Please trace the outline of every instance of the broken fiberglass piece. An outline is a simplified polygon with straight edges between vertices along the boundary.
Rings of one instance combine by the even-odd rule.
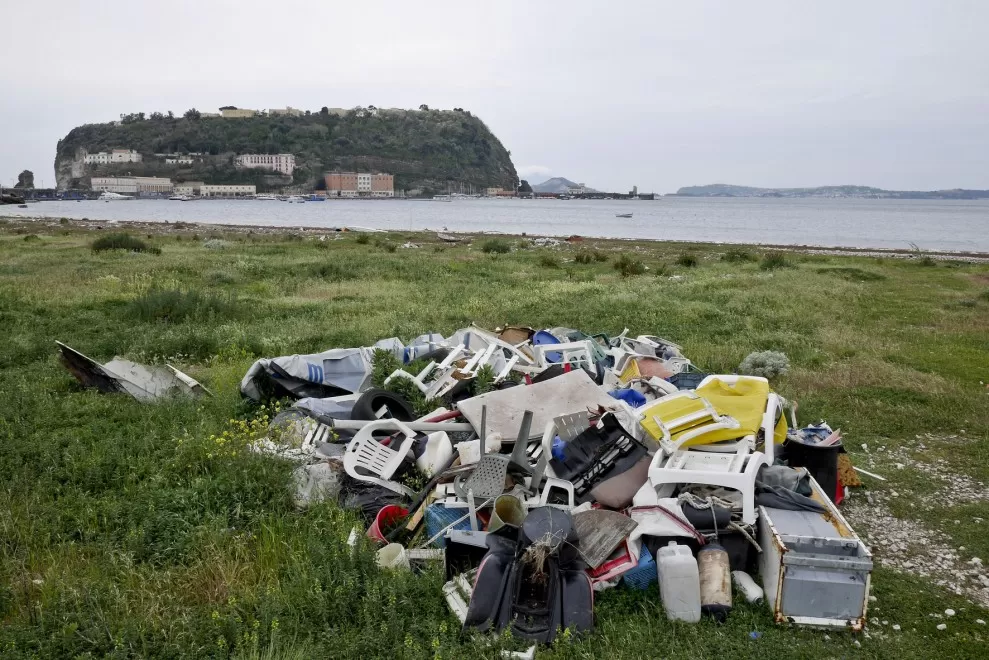
[[[193,378],[169,365],[163,367],[143,365],[118,357],[105,364],[101,364],[61,342],[55,341],[60,350],[60,358],[63,364],[84,387],[94,387],[104,393],[125,392],[140,402],[150,402],[176,393],[195,397],[212,393]]]

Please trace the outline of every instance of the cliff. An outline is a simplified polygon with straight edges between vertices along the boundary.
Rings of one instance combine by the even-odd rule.
[[[480,119],[463,110],[379,110],[372,108],[356,108],[341,115],[316,113],[302,116],[259,116],[248,118],[200,117],[191,112],[189,117],[127,115],[123,121],[79,126],[70,131],[57,145],[55,169],[59,189],[89,186],[91,176],[164,176],[180,181],[203,181],[207,183],[255,183],[261,191],[287,187],[312,190],[326,171],[378,171],[395,175],[395,191],[422,188],[437,190],[445,189],[448,182],[468,183],[478,188],[493,187],[514,188],[517,184],[517,174],[505,147]],[[273,176],[263,170],[239,169],[233,164],[236,154],[259,154],[294,153],[297,167],[292,178]],[[131,149],[142,154],[142,163],[84,164],[84,155],[114,149]],[[192,164],[167,164],[162,154],[197,154]]]

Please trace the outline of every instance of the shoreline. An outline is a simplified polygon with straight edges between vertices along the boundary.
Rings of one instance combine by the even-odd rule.
[[[477,232],[450,230],[440,232],[425,229],[393,230],[353,226],[331,227],[278,227],[270,225],[151,221],[147,220],[92,220],[72,219],[66,224],[53,217],[0,215],[0,221],[5,222],[7,227],[19,225],[58,228],[76,227],[92,231],[126,227],[145,233],[169,234],[214,231],[244,234],[260,234],[273,236],[289,234],[322,235],[357,232],[427,236],[436,237],[437,233],[453,235],[467,241],[487,237],[501,237],[521,239],[545,238],[575,244],[585,241],[612,243],[658,244],[736,247],[743,247],[835,256],[853,256],[906,259],[928,257],[942,261],[989,262],[989,252],[926,250],[920,251],[901,248],[859,248],[835,246],[676,240],[662,239],[600,237],[585,235],[570,237],[525,233]]]

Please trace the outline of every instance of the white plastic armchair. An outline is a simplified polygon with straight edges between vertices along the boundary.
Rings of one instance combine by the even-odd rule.
[[[402,463],[411,449],[417,433],[398,419],[382,419],[368,424],[361,428],[348,445],[343,458],[344,469],[348,475],[357,480],[376,484],[398,493],[410,496],[415,495],[412,491],[391,479]],[[391,430],[400,432],[404,437],[396,450],[379,443],[374,437],[374,431]]]

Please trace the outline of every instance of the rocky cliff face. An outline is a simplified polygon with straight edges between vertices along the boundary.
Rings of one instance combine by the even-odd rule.
[[[396,190],[420,188],[444,189],[448,184],[469,184],[477,189],[485,187],[514,188],[518,179],[508,151],[480,119],[464,111],[411,111],[355,108],[342,116],[318,113],[300,117],[208,118],[176,118],[142,119],[79,126],[58,142],[55,165],[58,188],[88,187],[91,176],[165,176],[181,180],[200,180],[209,183],[256,183],[262,191],[278,187],[259,170],[236,169],[233,158],[238,154],[259,153],[264,154],[291,153],[296,155],[296,172],[287,186],[310,190],[326,171],[343,170],[377,171],[394,174]],[[143,155],[143,162],[85,166],[84,155],[114,149],[134,149]],[[193,164],[166,164],[163,154],[196,154]]]

